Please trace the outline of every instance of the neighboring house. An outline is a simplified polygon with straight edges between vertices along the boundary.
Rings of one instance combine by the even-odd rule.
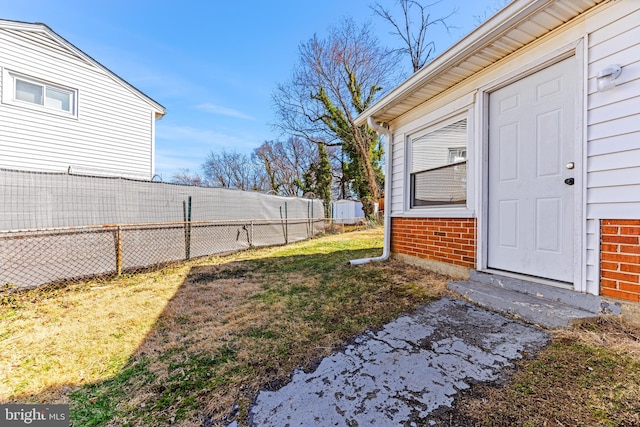
[[[368,121],[376,130],[388,136],[386,249],[397,257],[461,277],[469,276],[470,269],[508,275],[579,292],[639,302],[640,290],[640,0],[515,0],[357,117],[361,125]]]
[[[122,176],[151,179],[154,174],[155,121],[164,115],[165,108],[138,90],[57,34],[46,25],[0,20],[0,90],[2,94],[0,105],[0,168],[41,171],[71,171],[79,173]]]

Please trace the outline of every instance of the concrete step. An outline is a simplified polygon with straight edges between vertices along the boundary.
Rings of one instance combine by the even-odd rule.
[[[583,294],[570,290],[502,276],[473,271],[469,281],[450,282],[447,287],[472,302],[495,311],[519,318],[527,322],[551,329],[566,328],[574,321],[597,316],[603,309],[600,298],[596,296]]]
[[[587,294],[574,291],[575,290],[560,287],[552,286],[497,274],[488,273],[472,270],[470,274],[470,281],[488,284],[504,289],[524,293],[549,300],[559,302],[591,312],[596,313],[600,313],[602,309],[601,305],[602,303],[601,298],[595,295]]]

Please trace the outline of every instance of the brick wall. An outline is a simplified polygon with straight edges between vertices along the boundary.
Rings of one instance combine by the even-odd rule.
[[[470,268],[475,268],[476,252],[476,219],[440,218],[436,219],[418,218],[392,218],[391,237],[391,252],[448,263]]]
[[[601,220],[601,271],[600,276],[601,294],[607,296],[636,302],[640,302],[640,220]]]

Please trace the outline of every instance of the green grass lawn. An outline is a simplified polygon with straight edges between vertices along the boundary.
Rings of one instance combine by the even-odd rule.
[[[364,330],[378,327],[402,314],[446,294],[446,278],[396,261],[350,266],[348,260],[381,254],[382,229],[373,229],[336,235],[330,235],[282,247],[256,249],[223,257],[203,258],[144,273],[0,295],[0,402],[70,403],[74,426],[128,425],[143,426],[173,425],[199,426],[209,419],[220,425],[231,413],[243,426],[250,403],[260,389],[275,389],[286,382],[294,369],[312,369],[320,359],[339,348]],[[522,361],[507,384],[476,387],[458,402],[455,416],[477,425],[640,425],[640,334],[637,328],[603,320],[555,335],[553,343],[536,358]]]
[[[207,418],[222,419],[236,407],[242,421],[251,401],[260,388],[280,385],[295,368],[311,368],[316,361],[367,328],[374,328],[443,294],[446,278],[395,262],[350,266],[349,259],[380,255],[382,240],[380,228],[319,238],[284,247],[257,249],[225,257],[212,257],[155,271],[102,281],[76,284],[56,289],[44,289],[5,296],[0,312],[1,347],[12,355],[0,361],[0,368],[7,379],[0,388],[1,401],[70,402],[73,425],[199,425]]]

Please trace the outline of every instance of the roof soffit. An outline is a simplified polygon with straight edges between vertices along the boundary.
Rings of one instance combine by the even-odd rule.
[[[357,122],[364,124],[369,116],[374,116],[376,121],[388,123],[475,74],[570,21],[595,6],[608,0],[515,0],[479,27],[428,64],[386,95],[357,118]]]

